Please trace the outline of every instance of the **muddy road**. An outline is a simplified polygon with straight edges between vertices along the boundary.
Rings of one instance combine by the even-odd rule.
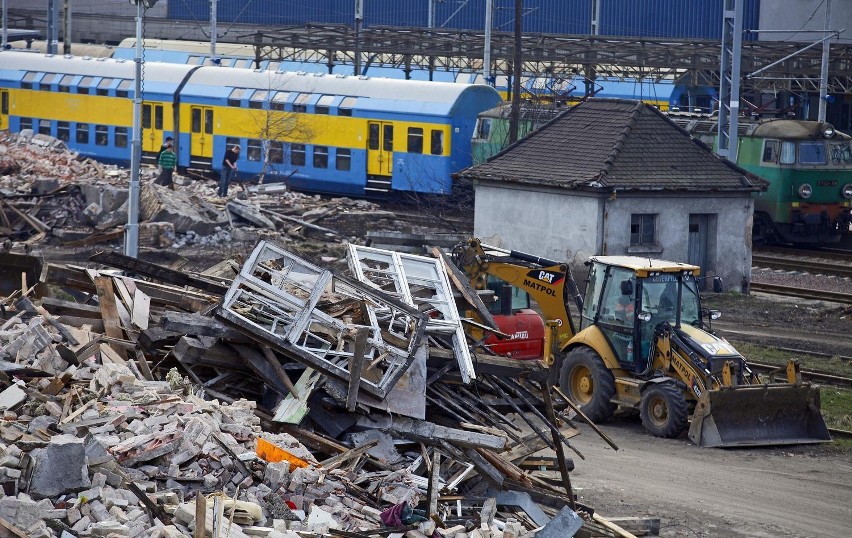
[[[823,445],[723,450],[696,447],[684,436],[675,440],[655,438],[644,431],[638,417],[617,417],[601,427],[621,449],[615,452],[585,424],[579,425],[582,433],[571,441],[587,457],[583,461],[574,455],[575,469],[570,475],[579,500],[593,506],[603,517],[630,516],[660,517],[662,536],[743,537],[848,537],[852,526],[852,453]]]

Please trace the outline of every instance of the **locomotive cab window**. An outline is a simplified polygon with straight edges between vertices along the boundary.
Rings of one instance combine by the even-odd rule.
[[[444,150],[444,132],[440,130],[431,130],[431,155],[442,155]]]
[[[789,141],[785,141],[781,143],[780,164],[795,164],[796,160],[796,146],[795,142]]]
[[[826,164],[826,152],[825,143],[821,141],[804,141],[799,143],[799,164]]]
[[[484,140],[488,140],[490,137],[492,124],[493,120],[489,118],[481,118],[477,120],[477,125],[475,131],[475,138]]]
[[[765,140],[762,161],[763,162],[773,163],[778,161],[778,155],[780,148],[781,144],[779,140]]]
[[[423,154],[423,128],[408,128],[408,144],[407,151],[410,153],[414,153]]]

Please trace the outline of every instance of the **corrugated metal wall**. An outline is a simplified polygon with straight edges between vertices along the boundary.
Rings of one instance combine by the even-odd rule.
[[[601,34],[607,35],[720,39],[723,0],[601,0]],[[269,25],[300,25],[308,22],[338,24],[354,24],[354,0],[218,0],[217,19],[222,23],[232,22]],[[523,0],[525,33],[589,34],[591,30],[591,11],[594,0]],[[429,0],[364,0],[364,26],[378,25],[427,27]],[[435,0],[435,26],[454,29],[483,30],[485,0]],[[209,21],[209,0],[169,0],[168,15],[173,20]],[[494,0],[493,30],[512,32],[514,18],[514,0]],[[757,28],[760,0],[745,0],[744,28]]]

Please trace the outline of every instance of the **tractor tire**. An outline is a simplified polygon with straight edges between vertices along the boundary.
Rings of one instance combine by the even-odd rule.
[[[562,390],[582,411],[593,422],[602,422],[610,418],[618,407],[610,401],[615,394],[615,385],[614,376],[597,353],[589,347],[580,347],[570,351],[563,360],[560,372],[560,386]]]
[[[652,434],[657,437],[670,438],[678,437],[688,426],[688,408],[686,400],[681,390],[672,383],[658,383],[650,387],[642,393],[640,408],[640,415],[643,426]]]

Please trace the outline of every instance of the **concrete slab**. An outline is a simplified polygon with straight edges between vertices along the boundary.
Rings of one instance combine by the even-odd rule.
[[[41,498],[54,497],[63,493],[82,490],[88,488],[90,484],[84,441],[71,435],[58,435],[51,438],[46,448],[34,450],[31,455],[34,461],[34,468],[29,487],[29,494],[34,498]]]

